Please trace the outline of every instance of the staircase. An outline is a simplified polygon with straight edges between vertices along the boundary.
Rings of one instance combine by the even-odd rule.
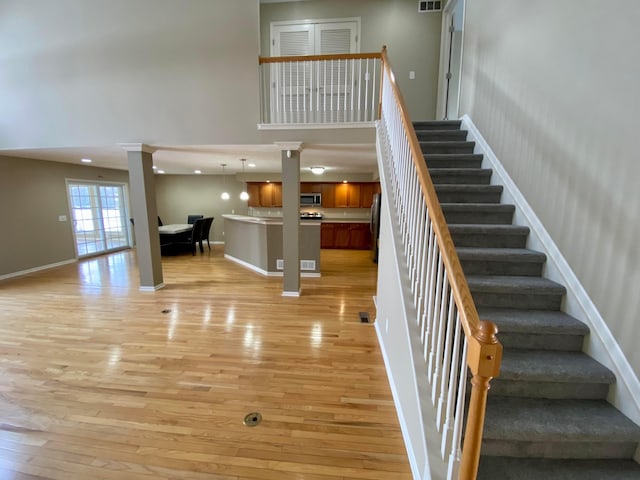
[[[529,228],[511,224],[515,206],[500,203],[502,186],[490,185],[492,170],[481,168],[482,154],[473,154],[474,142],[467,141],[467,132],[460,129],[460,121],[414,122],[419,141],[464,271],[481,319],[490,319],[498,325],[504,353],[500,377],[492,381],[488,399],[478,479],[561,480],[640,479],[640,466],[633,459],[640,437],[640,429],[605,400],[610,386],[616,379],[612,372],[582,352],[583,339],[589,332],[585,324],[559,311],[566,288],[541,276],[546,255],[526,248]]]

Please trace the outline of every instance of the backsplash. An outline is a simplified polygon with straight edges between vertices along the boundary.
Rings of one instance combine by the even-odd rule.
[[[332,208],[310,207],[301,207],[300,212],[320,212],[325,219],[343,219],[347,220],[352,219],[368,219],[370,215],[370,208]],[[282,208],[256,207],[248,207],[248,216],[267,217],[282,217]]]

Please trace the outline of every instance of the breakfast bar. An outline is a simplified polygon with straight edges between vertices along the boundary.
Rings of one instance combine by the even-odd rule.
[[[271,276],[283,276],[283,225],[282,218],[274,217],[258,217],[238,215],[224,215],[225,257],[264,275]],[[300,220],[300,260],[301,276],[314,277],[320,276],[320,243],[321,221],[313,219]]]

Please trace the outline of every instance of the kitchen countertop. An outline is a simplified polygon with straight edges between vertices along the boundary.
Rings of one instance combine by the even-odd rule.
[[[282,224],[282,217],[273,217],[263,216],[265,217],[238,215],[226,214],[222,217],[231,220],[241,221],[267,225],[278,225]],[[322,223],[364,223],[369,224],[371,219],[367,218],[329,217],[325,217],[320,219],[308,218],[301,219],[301,225],[307,225]]]

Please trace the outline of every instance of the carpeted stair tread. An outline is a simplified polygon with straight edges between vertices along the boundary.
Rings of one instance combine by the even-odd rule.
[[[525,381],[601,383],[611,384],[615,382],[615,375],[607,368],[582,352],[564,352],[537,350],[517,350],[513,349],[504,351],[499,377],[500,381],[509,380]]]
[[[445,153],[439,154],[431,153],[422,155],[429,169],[430,168],[441,168],[445,169],[452,168],[472,168],[479,169],[482,163],[483,155],[479,154],[468,153],[464,154],[450,153],[449,154]]]
[[[492,174],[492,169],[468,168],[430,168],[429,171],[432,181],[434,185],[489,185]]]
[[[630,420],[604,400],[565,400],[518,398],[495,396],[488,398],[484,429],[484,439],[491,440],[538,442],[594,442],[640,442],[640,428]]]
[[[582,322],[561,311],[520,310],[501,308],[479,307],[478,311],[480,318],[490,320],[497,324],[501,333],[556,334],[566,334],[587,335],[590,329]]]
[[[449,223],[448,225],[454,244],[457,248],[464,247],[515,248],[525,248],[529,231],[528,227],[519,226],[508,224],[457,224]]]
[[[448,224],[463,224],[467,223],[482,224],[499,224],[504,225],[511,224],[515,208],[513,205],[494,203],[441,203],[441,207]]]
[[[503,293],[507,294],[517,291],[524,291],[530,294],[540,294],[564,295],[566,291],[565,287],[548,279],[540,277],[516,276],[486,275],[468,275],[467,280],[468,284],[472,292]]]
[[[542,263],[546,261],[546,255],[537,251],[524,248],[493,248],[471,247],[456,247],[458,256],[461,260],[472,259],[478,259],[499,261],[514,261],[536,263]]]
[[[424,154],[453,153],[473,153],[475,142],[469,141],[419,141],[420,146],[423,153]]]
[[[503,189],[503,187],[498,185],[480,185],[458,184],[439,184],[434,186],[438,198],[441,203],[454,203],[475,204],[479,203],[494,204],[499,204]]]
[[[532,250],[521,248],[488,248],[466,247],[458,247],[457,252],[463,269],[466,275],[482,274],[489,275],[511,275],[540,276],[546,259],[544,254]]]
[[[640,480],[640,465],[632,460],[616,459],[612,460],[602,459],[573,460],[569,459],[548,459],[481,456],[477,480]]]
[[[466,130],[460,130],[448,129],[430,129],[416,130],[416,134],[419,141],[465,141],[468,133]]]

